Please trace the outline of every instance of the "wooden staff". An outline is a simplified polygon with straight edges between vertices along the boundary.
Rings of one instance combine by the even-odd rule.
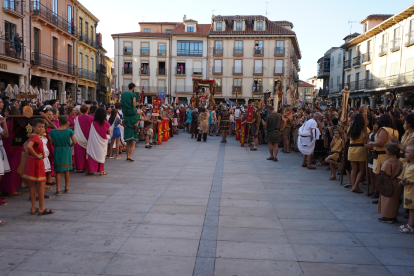
[[[341,121],[343,123],[345,123],[346,124],[342,126],[343,133],[344,135],[348,127],[348,116],[347,112],[348,102],[350,91],[348,90],[348,86],[345,86],[343,90],[342,89],[343,99],[343,107]],[[340,181],[341,187],[343,184],[343,174],[346,160],[345,159],[345,153],[348,149],[346,146],[346,142],[344,142],[344,146],[343,153],[344,151],[343,157],[340,174]]]
[[[365,148],[364,147],[366,159],[365,163],[366,175],[367,187],[366,196],[369,196],[370,182],[370,176],[368,168],[368,161],[369,153],[369,149]],[[364,128],[364,138],[365,140],[367,126],[366,126],[368,121],[367,114],[367,107],[365,104],[364,109],[364,123],[365,121]],[[367,141],[364,142],[367,143]]]
[[[247,151],[248,143],[249,143],[250,133],[250,123],[248,123],[248,130],[247,143],[245,143],[246,147],[246,151]]]

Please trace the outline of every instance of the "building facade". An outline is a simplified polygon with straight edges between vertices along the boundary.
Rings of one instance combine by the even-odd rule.
[[[300,80],[298,84],[298,94],[299,100],[300,102],[309,103],[313,101],[314,91],[314,86],[311,84],[307,82]]]
[[[341,92],[342,88],[344,67],[344,59],[346,52],[341,48],[337,48],[331,52],[330,59],[330,69],[329,94],[329,98],[333,97],[333,95],[337,95],[337,93]]]
[[[286,84],[297,84],[300,67],[299,61],[301,55],[296,35],[292,30],[293,24],[286,21],[271,21],[263,16],[213,16],[211,24],[199,24],[196,20],[188,19],[184,15],[183,22],[140,22],[141,32],[113,34],[115,49],[115,71],[117,87],[124,91],[130,82],[134,82],[137,86],[137,93],[144,87],[145,95],[150,96],[156,96],[154,92],[163,91],[172,97],[178,96],[181,103],[189,103],[193,92],[192,79],[197,78],[215,80],[216,84],[215,98],[219,100],[229,99],[246,101],[258,99],[263,99],[263,93],[269,92],[274,94],[276,87],[280,87],[285,93],[285,98],[288,103],[293,103],[292,94],[286,94]]]

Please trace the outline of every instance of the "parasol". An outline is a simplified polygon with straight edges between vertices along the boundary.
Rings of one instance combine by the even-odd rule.
[[[146,96],[144,99],[144,104],[148,104],[148,101]]]
[[[165,105],[168,105],[168,97],[166,97],[165,100]]]
[[[21,86],[19,92],[19,93],[24,94],[26,93],[26,88],[24,84],[22,85]]]
[[[11,85],[9,83],[5,90],[6,95],[10,97],[10,96],[13,92],[13,89]]]
[[[20,92],[20,90],[18,86],[16,85],[15,84],[14,89],[13,98],[17,98],[16,97]]]

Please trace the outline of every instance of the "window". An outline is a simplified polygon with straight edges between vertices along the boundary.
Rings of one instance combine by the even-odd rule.
[[[242,60],[235,60],[234,66],[235,65],[234,69],[234,73],[237,74],[242,74],[242,69],[243,71],[242,64]]]
[[[67,6],[67,10],[68,26],[68,32],[71,33],[72,33],[72,6],[70,5]]]
[[[92,25],[90,28],[90,35],[93,41],[94,37],[94,29]]]
[[[255,41],[255,45],[254,50],[255,55],[263,55],[263,41],[261,40],[257,41]]]
[[[172,31],[172,29],[168,29],[167,28],[166,33],[171,33]]]
[[[233,80],[233,85],[236,87],[241,87],[241,79],[239,78]]]
[[[216,92],[222,92],[222,79],[220,78],[214,78],[216,85]]]
[[[53,37],[52,52],[53,50],[53,58],[56,59],[58,58],[58,42],[57,38]]]
[[[58,0],[53,0],[53,7],[52,7],[54,15],[57,15],[58,13]]]
[[[85,61],[84,59],[85,64],[84,69],[88,70],[89,69],[89,65],[88,61],[89,59],[87,55],[85,55]]]
[[[151,31],[151,29],[146,29],[148,28],[144,29],[144,32],[150,33]]]
[[[263,60],[255,60],[254,65],[254,74],[262,74],[263,72]]]
[[[16,25],[7,21],[5,21],[5,40],[9,42],[11,48],[14,48],[14,40],[16,33]]]
[[[347,85],[349,85],[351,81],[351,75],[348,75],[347,78]],[[348,89],[350,88],[349,86]]]
[[[394,30],[394,39],[396,39],[400,38],[400,27],[399,27],[395,29]]]
[[[126,61],[128,62],[124,62],[124,74],[132,74],[132,62],[130,61]]]
[[[202,41],[177,41],[177,56],[200,56],[201,58],[203,51],[203,46]]]
[[[338,66],[336,67],[340,68],[342,63],[342,55],[340,52],[338,56],[338,61],[337,62]]]
[[[192,24],[191,26],[187,26],[187,32],[194,32],[194,27]]]
[[[334,66],[334,62],[335,64],[334,59],[334,57],[332,57],[331,60],[331,68],[335,67]]]
[[[220,40],[216,40],[215,43],[214,54],[218,55],[222,55],[223,53],[222,45],[222,41]]]
[[[283,74],[283,60],[276,60],[275,63],[275,73],[278,74]]]
[[[214,60],[214,68],[213,73],[222,73],[222,60]]]
[[[243,53],[243,41],[235,41],[235,45],[234,52],[235,55],[242,55]]]
[[[93,73],[94,69],[94,60],[92,57],[90,60],[90,71],[92,71]]]
[[[79,18],[79,31],[81,32],[80,35],[82,33],[83,29],[83,19],[81,18]]]
[[[254,79],[253,86],[253,93],[256,92],[262,92],[262,79]]]
[[[158,56],[166,56],[166,45],[164,44],[159,44],[158,47]]]
[[[366,70],[365,77],[366,80],[369,80],[370,78],[370,70]]]
[[[142,43],[141,46],[141,56],[149,56],[149,43]]]
[[[263,21],[257,21],[256,24],[256,29],[259,30],[263,30]]]
[[[36,28],[34,28],[34,52],[37,53],[40,51],[40,30]]]
[[[284,55],[284,42],[283,40],[280,40],[276,41],[276,55]]]
[[[244,22],[240,21],[236,21],[236,30],[242,30],[242,23]]]
[[[222,22],[216,22],[216,30],[222,30]]]
[[[83,61],[83,54],[81,53],[79,53],[79,65],[80,69],[82,69]]]
[[[72,64],[72,46],[68,44],[67,47],[67,62],[70,64]]]
[[[88,32],[89,30],[89,26],[88,22],[85,22],[85,35],[88,36],[89,36]]]
[[[337,76],[337,87],[339,87],[340,81],[340,76]]]

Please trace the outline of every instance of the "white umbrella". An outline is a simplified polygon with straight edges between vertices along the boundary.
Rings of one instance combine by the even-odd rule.
[[[53,90],[50,90],[49,93],[49,100],[54,99],[54,94]]]
[[[17,84],[16,86],[15,84],[14,89],[14,93],[13,98],[15,98],[20,92],[20,90]]]
[[[13,89],[11,85],[9,83],[5,90],[6,95],[10,97],[10,96],[13,92]]]
[[[23,94],[26,92],[26,88],[24,84],[22,85],[21,86],[19,92]]]
[[[146,96],[144,99],[144,104],[148,104],[148,101]]]
[[[168,105],[168,97],[166,95],[165,100],[165,105]]]
[[[34,93],[35,95],[35,92],[32,86],[30,84],[28,87],[28,93],[33,95]],[[37,96],[39,93],[40,92],[37,92]]]

